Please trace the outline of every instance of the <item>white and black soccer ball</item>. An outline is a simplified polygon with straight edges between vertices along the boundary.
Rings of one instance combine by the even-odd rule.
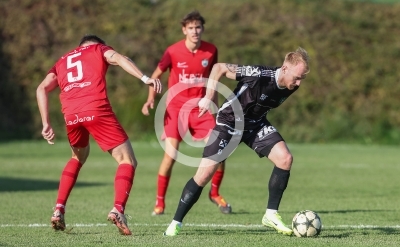
[[[309,210],[304,210],[299,212],[294,216],[294,217],[292,221],[292,227],[294,234],[298,237],[314,237],[319,235],[321,231],[322,227],[322,223],[320,218],[316,212]]]

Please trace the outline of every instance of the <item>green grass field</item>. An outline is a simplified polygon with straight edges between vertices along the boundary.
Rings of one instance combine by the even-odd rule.
[[[216,207],[207,200],[207,186],[202,196],[186,217],[181,235],[173,238],[161,236],[172,218],[182,189],[187,180],[194,174],[195,168],[176,164],[167,196],[166,214],[158,217],[150,216],[155,199],[156,174],[163,153],[158,143],[133,143],[139,163],[133,187],[126,211],[133,218],[129,222],[134,235],[130,237],[119,235],[115,226],[109,224],[105,219],[113,203],[113,182],[116,165],[108,153],[101,152],[97,146],[93,145],[91,155],[81,171],[77,184],[69,199],[66,217],[67,227],[74,229],[69,233],[52,231],[49,221],[55,201],[60,173],[70,154],[68,143],[60,141],[51,147],[44,142],[20,142],[0,144],[0,246],[375,246],[400,246],[400,198],[399,194],[400,154],[398,147],[390,146],[327,145],[296,144],[289,146],[294,155],[294,163],[289,184],[280,207],[280,212],[285,222],[289,223],[297,211],[308,209],[316,211],[322,219],[323,229],[318,238],[300,238],[283,236],[260,225],[267,201],[267,186],[272,166],[268,159],[260,159],[242,144],[228,160],[228,165],[221,192],[231,204],[234,214],[222,215]],[[181,149],[184,154],[200,154],[202,150],[183,145]]]
[[[352,0],[350,1],[361,2],[371,2],[375,3],[390,4],[399,3],[399,1],[397,0]]]

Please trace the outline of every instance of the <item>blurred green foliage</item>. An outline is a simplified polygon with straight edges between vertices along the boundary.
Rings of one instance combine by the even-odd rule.
[[[179,21],[185,14],[195,9],[199,10],[206,19],[204,39],[218,45],[220,62],[280,66],[286,53],[300,46],[306,49],[311,57],[311,71],[299,90],[279,108],[269,113],[269,119],[282,134],[288,142],[347,142],[396,144],[400,142],[400,75],[400,17],[400,4],[381,4],[362,1],[315,0],[290,0],[286,1],[260,0],[247,1],[231,0],[210,1],[152,0],[127,1],[121,0],[97,0],[93,1],[75,0],[42,1],[28,0],[0,0],[0,140],[15,138],[38,138],[42,128],[35,97],[36,88],[56,60],[67,51],[75,47],[83,35],[89,33],[97,34],[118,51],[128,56],[148,75],[152,73],[167,46],[183,38]],[[132,139],[146,138],[154,134],[153,116],[148,117],[142,116],[141,109],[147,97],[147,86],[118,67],[111,67],[108,74],[108,92],[115,112]],[[57,93],[50,95],[51,104],[50,108],[52,124],[60,138],[64,135],[64,124]],[[231,89],[236,83],[223,80]],[[166,86],[167,76],[163,78]]]

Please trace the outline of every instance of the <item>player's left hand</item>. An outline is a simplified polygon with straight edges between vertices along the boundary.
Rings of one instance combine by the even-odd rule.
[[[157,93],[161,93],[162,89],[162,85],[160,80],[158,79],[149,78],[149,79],[144,83],[148,85],[153,84],[154,88],[154,91]]]
[[[53,145],[54,143],[55,134],[51,126],[49,125],[44,125],[42,131],[42,135],[45,140],[47,140],[48,144],[49,144]]]
[[[206,113],[210,108],[210,106],[212,101],[210,99],[206,98],[202,98],[199,102],[198,104],[199,108],[199,113],[198,117],[200,117]]]

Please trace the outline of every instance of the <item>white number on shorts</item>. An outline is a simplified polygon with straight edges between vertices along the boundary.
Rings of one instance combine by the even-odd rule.
[[[73,62],[72,59],[77,57],[81,55],[81,53],[77,53],[67,57],[67,69],[71,69],[75,67],[76,67],[76,70],[77,74],[75,77],[72,72],[68,72],[67,74],[68,82],[72,83],[78,81],[82,80],[83,76],[83,72],[82,63],[80,60]]]

